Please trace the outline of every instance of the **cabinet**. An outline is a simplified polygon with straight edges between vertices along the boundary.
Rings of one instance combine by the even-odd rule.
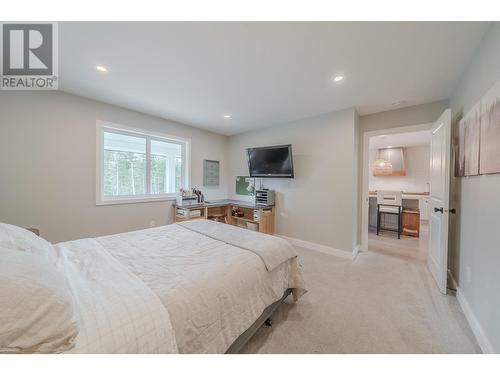
[[[429,220],[429,198],[426,197],[419,200],[419,206],[420,216],[420,220],[427,221]]]
[[[274,206],[257,206],[243,202],[228,200],[217,203],[204,203],[193,205],[185,205],[187,206],[178,205],[174,206],[174,216],[176,222],[202,218],[209,219],[241,227],[258,231],[262,233],[270,234],[274,234]],[[234,214],[237,211],[239,215]]]
[[[227,223],[230,224],[250,229],[254,228],[261,233],[272,234],[274,233],[274,207],[263,208],[245,207],[234,204],[228,206],[229,217]],[[237,209],[243,216],[237,216],[232,214],[233,209]]]
[[[402,216],[402,234],[408,236],[419,237],[420,223],[420,213],[418,209],[414,209],[404,208]]]

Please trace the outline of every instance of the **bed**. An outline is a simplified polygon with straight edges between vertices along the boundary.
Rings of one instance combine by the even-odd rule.
[[[50,259],[63,274],[68,283],[75,309],[77,333],[72,337],[71,348],[65,348],[65,353],[235,353],[290,293],[295,301],[306,292],[299,263],[293,246],[284,239],[206,220],[195,220],[148,229],[102,237],[65,242],[54,245]]]

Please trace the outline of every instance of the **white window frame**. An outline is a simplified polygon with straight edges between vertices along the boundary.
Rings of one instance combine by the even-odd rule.
[[[162,194],[152,194],[121,196],[104,196],[104,169],[103,162],[104,132],[110,132],[127,135],[141,137],[146,139],[146,154],[149,155],[150,151],[151,140],[166,141],[182,144],[182,156],[183,162],[181,179],[183,188],[189,189],[191,177],[190,169],[191,141],[190,139],[160,133],[142,129],[116,124],[110,122],[98,120],[96,124],[96,205],[105,205],[134,203],[175,200],[176,193]],[[151,188],[150,167],[151,160],[147,156],[146,161],[146,188],[148,192]]]

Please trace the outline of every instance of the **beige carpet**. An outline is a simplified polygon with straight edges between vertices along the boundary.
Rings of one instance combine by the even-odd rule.
[[[355,261],[346,260],[307,249],[298,249],[309,292],[295,304],[288,301],[273,315],[273,327],[263,326],[245,347],[242,353],[476,353],[481,352],[455,297],[440,295],[424,263],[371,252],[360,253]]]
[[[381,231],[379,236],[376,235],[376,231],[369,231],[368,237],[369,241],[369,249],[378,253],[392,256],[411,261],[415,261],[426,262],[428,250],[428,237],[429,227],[427,223],[421,223],[420,228],[420,234],[419,238],[401,235],[401,239],[397,239],[397,234],[393,232]]]

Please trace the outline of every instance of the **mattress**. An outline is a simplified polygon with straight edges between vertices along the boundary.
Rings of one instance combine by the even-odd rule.
[[[250,327],[269,305],[278,300],[288,288],[292,288],[296,299],[305,291],[300,265],[292,247],[280,238],[252,232],[224,224],[216,223],[210,224],[204,219],[202,226],[191,228],[176,224],[92,239],[73,241],[56,245],[61,253],[71,254],[66,261],[81,265],[80,254],[98,252],[117,269],[121,268],[129,285],[135,285],[137,292],[147,295],[146,301],[150,305],[144,314],[154,315],[150,320],[158,327],[161,338],[155,343],[162,347],[153,349],[149,346],[148,352],[187,353],[224,353],[237,338]],[[138,348],[116,350],[112,344],[95,351],[85,337],[99,337],[93,332],[92,319],[87,319],[84,335],[79,335],[74,352],[130,352]],[[118,290],[122,289],[117,280],[105,284],[111,284]],[[225,234],[218,239],[217,234],[222,229]],[[238,245],[238,238],[242,239],[245,246]],[[84,290],[76,287],[76,295]],[[116,270],[112,276],[118,278]],[[254,236],[249,241],[249,234]],[[165,337],[172,336],[170,341]],[[138,303],[137,309],[142,310]],[[159,306],[163,307],[163,314]]]

